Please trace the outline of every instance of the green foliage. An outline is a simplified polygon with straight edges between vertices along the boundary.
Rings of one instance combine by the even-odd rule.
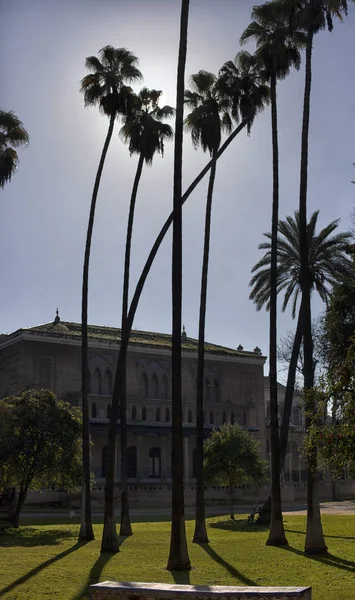
[[[174,109],[167,105],[159,108],[159,101],[162,91],[152,90],[144,88],[137,94],[133,94],[131,102],[131,111],[126,117],[124,124],[120,131],[120,136],[124,142],[129,143],[129,151],[131,155],[134,153],[143,155],[146,163],[151,165],[155,152],[163,156],[164,150],[164,140],[173,138],[173,129],[167,124],[162,121],[166,119],[171,118],[174,114]]]
[[[204,442],[204,465],[206,481],[213,482],[223,485],[234,486],[243,485],[249,483],[262,483],[267,479],[268,463],[260,458],[259,447],[256,441],[254,441],[248,432],[242,429],[236,424],[225,424],[218,430],[214,431],[209,439]]]
[[[56,399],[55,395],[48,390],[27,390],[20,395],[5,398],[0,401],[0,488],[5,486],[8,481],[22,489],[40,489],[55,485],[71,489],[80,485],[81,473],[81,414],[79,409],[72,407],[67,403]]]
[[[10,181],[17,168],[19,160],[18,155],[15,149],[21,146],[26,146],[29,142],[29,136],[22,123],[18,118],[13,111],[5,112],[7,111],[0,110],[0,187],[3,188],[6,183]]]
[[[351,260],[347,255],[352,236],[349,232],[339,233],[332,235],[338,226],[339,220],[333,221],[317,234],[316,229],[319,211],[312,214],[308,224],[308,243],[310,278],[311,288],[317,291],[323,302],[328,302],[332,286],[338,281],[340,276],[345,276],[351,272]],[[299,212],[295,211],[294,217],[289,216],[284,220],[279,220],[278,230],[279,228],[277,255],[278,262],[277,273],[277,293],[285,292],[282,310],[284,311],[292,298],[292,317],[296,315],[297,302],[301,292],[300,281],[301,262],[300,253],[300,231]],[[250,295],[258,310],[265,306],[269,311],[270,291],[271,237],[271,233],[264,233],[267,240],[259,245],[259,249],[266,251],[263,257],[252,269],[253,276],[249,284],[252,288]]]

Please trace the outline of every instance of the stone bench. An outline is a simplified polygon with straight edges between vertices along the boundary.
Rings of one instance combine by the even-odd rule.
[[[311,587],[261,587],[221,586],[187,585],[152,583],[122,582],[117,582],[107,581],[90,586],[90,596],[91,600],[103,600],[107,599],[116,600],[234,600],[311,600]]]

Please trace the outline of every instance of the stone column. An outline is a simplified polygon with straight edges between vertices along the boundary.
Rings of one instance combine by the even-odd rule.
[[[140,480],[142,476],[142,452],[143,450],[142,445],[143,447],[142,439],[142,435],[137,435],[136,438],[136,445],[137,451],[136,449],[137,463],[137,479]]]
[[[183,438],[183,450],[184,470],[184,481],[187,482],[189,481],[189,439],[187,436]]]
[[[162,483],[165,483],[167,478],[167,440],[166,436],[161,436],[161,479]]]

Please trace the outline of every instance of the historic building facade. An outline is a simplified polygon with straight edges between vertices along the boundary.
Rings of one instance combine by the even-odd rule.
[[[171,403],[170,387],[171,375],[171,339],[169,335],[133,330],[129,347],[127,369],[128,472],[131,482],[168,482],[171,477],[170,455]],[[0,397],[31,388],[49,388],[59,397],[76,405],[81,406],[81,325],[62,321],[57,314],[53,322],[0,336]],[[263,367],[265,359],[258,348],[251,352],[206,343],[205,363],[205,433],[207,437],[213,428],[227,422],[236,423],[249,430],[259,442],[261,455],[267,458]],[[89,325],[90,409],[90,423],[93,442],[92,465],[98,483],[105,475],[108,420],[110,416],[112,386],[119,343],[120,329]],[[194,453],[195,449],[197,341],[188,337],[183,330],[182,338],[184,466],[186,482],[194,479]],[[117,456],[117,476],[119,481],[119,456]]]
[[[170,388],[171,376],[171,339],[169,335],[133,330],[129,347],[127,368],[128,475],[132,483],[168,483],[171,478],[170,454],[171,402]],[[32,388],[49,388],[59,397],[75,405],[81,406],[81,325],[76,323],[62,322],[57,314],[53,322],[17,331],[0,337],[0,397]],[[228,422],[241,424],[259,442],[261,457],[270,460],[270,438],[269,383],[263,372],[265,359],[259,348],[247,352],[240,346],[235,350],[206,342],[204,400],[205,435],[209,435],[213,428]],[[108,421],[110,417],[112,388],[120,336],[120,329],[89,325],[90,411],[90,424],[93,443],[92,464],[97,482],[101,483],[105,475]],[[188,337],[183,330],[182,338],[184,466],[186,482],[193,481],[195,476],[194,462],[195,450],[197,341]],[[288,450],[283,478],[287,481],[300,481],[304,476],[304,461],[299,451],[304,435],[304,421],[301,396],[295,395],[292,415]],[[280,419],[282,415],[285,388],[280,383],[278,388]],[[120,479],[119,443],[117,453],[117,479]]]

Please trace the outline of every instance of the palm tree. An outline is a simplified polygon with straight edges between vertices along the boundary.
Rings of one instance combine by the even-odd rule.
[[[305,81],[301,143],[300,191],[299,202],[301,265],[302,315],[302,321],[304,356],[304,382],[305,394],[308,399],[308,413],[312,414],[315,408],[310,391],[314,386],[310,288],[310,275],[308,267],[307,228],[307,199],[308,177],[308,149],[312,68],[313,37],[318,31],[327,27],[331,31],[333,27],[332,16],[337,16],[341,21],[343,13],[347,14],[348,0],[301,0],[297,4],[293,3],[290,14],[291,18],[291,26],[298,21],[304,28],[307,36],[306,51]],[[325,554],[327,550],[322,529],[318,496],[318,487],[316,478],[317,464],[317,456],[316,449],[312,448],[308,453],[307,460],[307,527],[305,543],[305,552],[311,554]],[[311,421],[306,417],[306,429]]]
[[[181,0],[180,36],[177,73],[174,161],[173,203],[172,278],[172,453],[171,457],[172,471],[172,514],[170,548],[167,566],[167,570],[189,570],[191,566],[187,545],[184,512],[183,465],[182,410],[181,375],[182,277],[182,163],[185,69],[187,50],[187,39],[189,8],[189,0]]]
[[[5,184],[10,181],[17,168],[19,161],[18,154],[15,148],[29,144],[29,136],[22,123],[12,110],[8,112],[0,109],[0,187],[4,188]]]
[[[87,58],[85,64],[90,73],[83,78],[81,82],[80,90],[84,95],[84,106],[99,106],[100,111],[109,118],[109,126],[102,151],[92,194],[86,241],[83,271],[82,294],[82,398],[83,420],[83,490],[84,510],[82,510],[82,522],[78,539],[90,540],[94,538],[91,520],[90,481],[90,437],[88,391],[89,370],[88,365],[88,283],[90,252],[97,197],[105,160],[113,132],[116,118],[129,112],[132,93],[131,88],[125,84],[140,80],[142,76],[137,67],[138,59],[134,54],[124,48],[115,49],[111,46],[106,46],[99,51],[99,58],[92,56]]]
[[[168,124],[161,122],[165,119],[173,116],[175,110],[169,106],[159,107],[159,98],[163,92],[144,88],[138,94],[133,97],[131,114],[127,116],[124,124],[120,131],[120,136],[124,141],[129,143],[130,154],[138,154],[139,158],[131,195],[126,240],[122,306],[121,339],[126,337],[126,328],[128,303],[131,243],[136,197],[144,163],[151,166],[155,153],[163,155],[164,151],[164,141],[173,137],[173,130]],[[117,366],[113,394],[110,432],[108,444],[108,457],[106,478],[108,489],[110,485],[110,514],[105,513],[104,524],[104,531],[102,543],[102,552],[106,551],[106,530],[105,523],[114,524],[113,502],[114,488],[115,447],[118,412],[120,407],[121,470],[121,519],[120,536],[126,536],[133,535],[129,515],[127,471],[126,384],[126,362],[127,352],[120,356],[120,360]],[[108,539],[112,538],[114,534],[110,532]]]
[[[289,25],[289,17],[288,7],[283,0],[276,0],[253,8],[252,15],[253,21],[242,34],[241,43],[253,38],[257,44],[256,57],[264,71],[266,79],[270,81],[273,166],[272,236],[271,241],[270,294],[270,339],[269,362],[271,434],[271,486],[272,492],[271,523],[267,545],[279,546],[287,544],[283,523],[282,514],[280,480],[280,472],[278,452],[277,364],[277,249],[279,194],[279,166],[278,143],[277,106],[277,80],[286,78],[292,67],[299,69],[301,60],[300,49],[304,44],[304,35],[298,31],[291,32]]]
[[[228,95],[223,94],[219,88],[217,77],[213,74],[202,70],[190,77],[190,85],[193,91],[185,90],[185,104],[193,111],[185,118],[185,128],[190,131],[193,144],[196,150],[200,145],[205,153],[207,150],[214,159],[220,146],[223,131],[230,133],[232,129],[232,122],[229,112],[231,102]],[[204,490],[203,461],[203,403],[204,361],[205,326],[209,253],[212,201],[216,169],[216,162],[215,160],[210,171],[206,207],[203,258],[201,281],[197,369],[196,425],[196,512],[195,529],[193,541],[197,543],[207,543],[208,539],[205,521]]]
[[[300,222],[298,210],[293,217],[289,216],[284,220],[279,220],[278,230],[277,277],[277,294],[284,294],[282,306],[282,311],[286,310],[290,302],[292,306],[292,319],[298,314],[297,323],[289,365],[285,395],[284,408],[280,432],[279,447],[280,467],[283,467],[287,447],[289,426],[295,382],[297,363],[303,335],[302,326],[302,302],[297,311],[298,304],[301,297],[301,278]],[[318,294],[323,302],[327,305],[333,287],[340,277],[347,275],[351,269],[351,259],[346,255],[352,236],[351,232],[338,233],[333,235],[338,226],[339,220],[333,221],[317,233],[318,210],[311,215],[307,230],[308,240],[307,244],[309,255],[308,262],[310,273],[310,289]],[[271,233],[265,234],[267,240],[259,245],[259,249],[266,251],[263,257],[252,269],[253,276],[250,282],[252,289],[250,297],[254,302],[258,311],[265,307],[270,311],[270,289]]]

